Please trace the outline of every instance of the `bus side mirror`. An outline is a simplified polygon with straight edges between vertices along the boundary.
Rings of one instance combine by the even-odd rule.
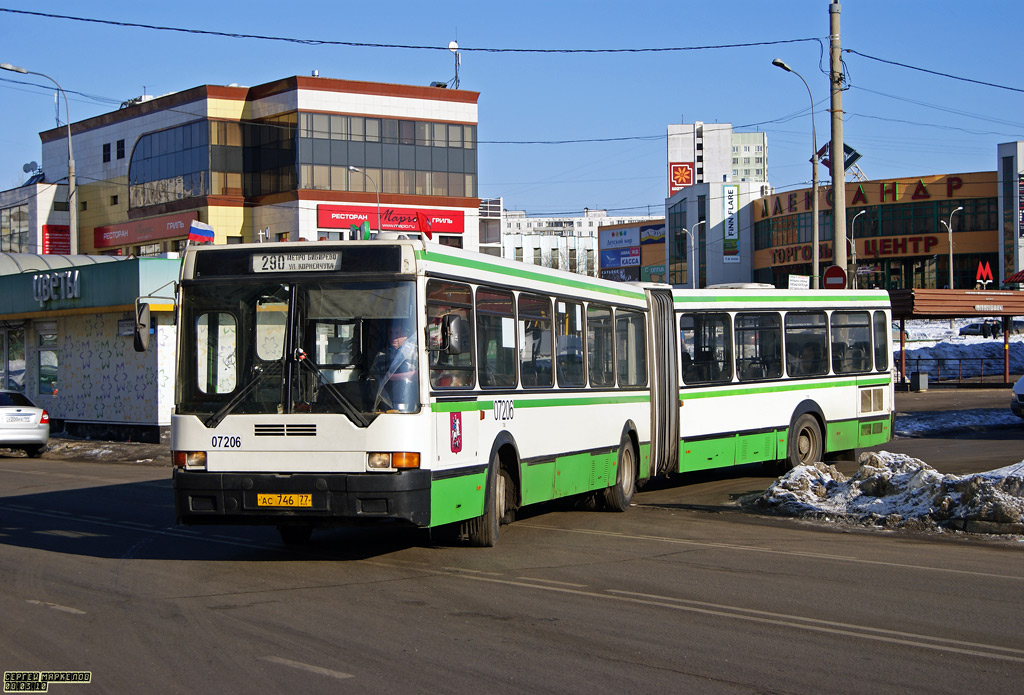
[[[464,348],[468,343],[467,325],[457,314],[448,314],[444,316],[442,327],[444,348],[448,355],[457,355],[462,354]]]
[[[150,334],[150,308],[148,303],[140,302],[136,299],[135,310],[134,346],[135,352],[144,352],[148,349]]]

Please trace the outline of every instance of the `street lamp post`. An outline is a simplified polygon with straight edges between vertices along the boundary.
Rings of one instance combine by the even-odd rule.
[[[856,273],[857,260],[856,257],[855,234],[855,224],[858,217],[866,213],[866,210],[860,210],[853,218],[851,222],[851,230],[850,239],[852,254],[852,270],[850,271],[851,283],[851,287],[857,290]]]
[[[68,162],[68,195],[69,217],[69,255],[78,255],[78,219],[77,202],[75,198],[76,189],[75,168],[72,145],[69,108],[66,94],[60,84],[50,76],[8,63],[0,63],[0,69],[6,70],[22,74],[31,74],[43,77],[53,82],[64,98],[67,118]]]
[[[379,234],[382,231],[381,226],[380,210],[379,191],[377,185],[367,173],[352,165],[348,165],[348,170],[362,174],[374,186],[376,197],[377,223],[378,221],[377,230]]]
[[[693,250],[693,235],[697,232],[697,227],[704,223],[706,220],[701,220],[693,225],[693,230],[682,227],[683,233],[690,237],[690,255],[686,257],[686,274],[690,276],[690,289],[695,290],[697,286],[697,267],[693,260],[694,251]]]
[[[814,117],[814,101],[808,84],[802,76],[780,59],[776,58],[772,62],[772,64],[788,72],[795,74],[805,85],[811,102],[810,112],[812,125],[812,155],[811,159],[812,167],[812,212],[813,216],[812,225],[812,287],[818,290],[820,276],[819,265],[818,175],[818,165],[815,122]]]
[[[940,220],[940,223],[946,227],[948,237],[949,251],[949,289],[954,289],[953,256],[952,219],[954,214],[963,210],[963,206],[959,206],[950,213],[948,224],[945,220]]]

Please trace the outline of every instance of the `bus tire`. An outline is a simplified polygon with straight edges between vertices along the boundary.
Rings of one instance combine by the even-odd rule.
[[[499,454],[495,452],[488,477],[484,514],[465,522],[466,537],[470,545],[474,547],[494,547],[498,539],[500,526],[506,515],[506,502],[511,482],[507,473],[502,469]]]
[[[605,506],[609,511],[624,512],[629,508],[636,489],[637,469],[637,457],[631,438],[628,433],[624,433],[619,445],[616,478],[615,484],[605,489],[604,494]]]
[[[788,454],[784,469],[789,470],[801,465],[811,465],[822,460],[824,450],[822,432],[818,421],[813,415],[806,413],[799,416],[794,422],[790,429],[788,440]]]
[[[308,543],[311,538],[313,531],[313,526],[309,524],[279,524],[277,528],[282,540],[286,545],[293,546],[299,546]]]

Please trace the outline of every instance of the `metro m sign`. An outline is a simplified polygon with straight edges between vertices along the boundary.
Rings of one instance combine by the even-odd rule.
[[[690,186],[694,184],[694,164],[691,162],[680,162],[678,163],[670,163],[669,168],[670,196],[686,187]]]

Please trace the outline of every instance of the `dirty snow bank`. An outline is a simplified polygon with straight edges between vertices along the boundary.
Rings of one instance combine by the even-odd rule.
[[[921,530],[955,529],[976,532],[1024,534],[1024,462],[988,472],[962,476],[940,474],[925,462],[906,455],[882,451],[862,453],[858,472],[849,478],[832,466],[821,463],[796,467],[771,485],[764,493],[744,500],[744,505],[762,511],[832,521],[838,520],[894,529]]]

